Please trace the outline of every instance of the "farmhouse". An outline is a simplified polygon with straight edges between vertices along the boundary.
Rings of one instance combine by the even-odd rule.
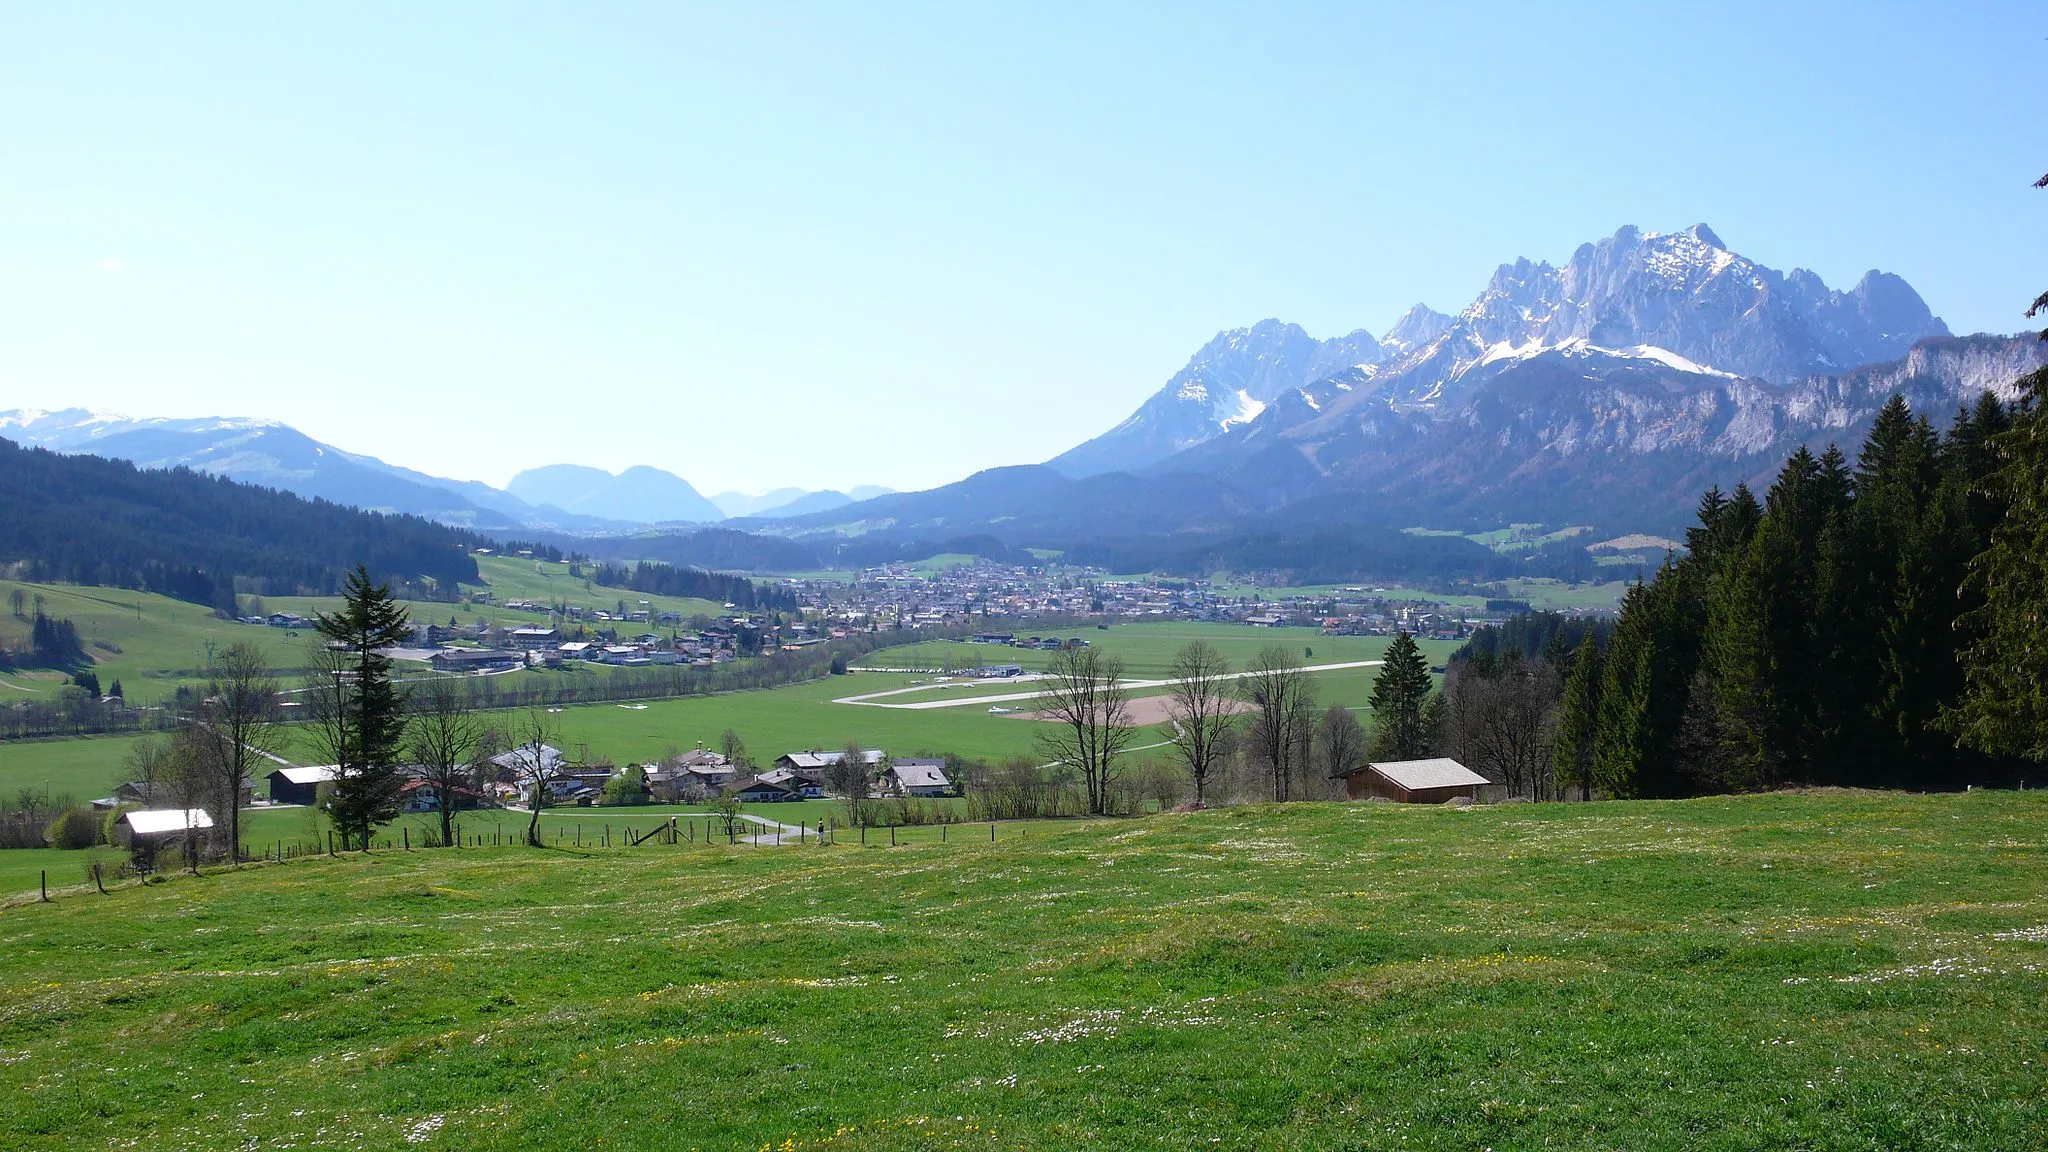
[[[762,774],[757,778],[760,782],[771,783],[794,789],[803,799],[815,799],[823,797],[824,791],[821,783],[805,778],[792,769],[776,768]]]
[[[1406,803],[1439,803],[1456,798],[1477,799],[1477,790],[1492,783],[1450,757],[1418,760],[1369,763],[1334,778],[1344,779],[1349,799],[1380,799]]]
[[[885,795],[916,797],[942,797],[954,794],[954,786],[944,771],[945,763],[942,759],[905,758],[893,761],[881,778],[881,789]]]
[[[776,782],[762,777],[757,777],[735,784],[734,791],[743,802],[754,803],[794,801],[800,797],[798,791],[790,785]]]
[[[269,773],[268,786],[270,799],[273,804],[311,805],[315,803],[318,785],[335,780],[337,769],[335,765],[306,767],[288,766]]]
[[[421,779],[412,779],[401,786],[400,792],[403,811],[411,813],[437,812],[440,806],[438,790],[428,781]],[[454,786],[449,789],[451,797],[451,811],[483,807],[491,799],[483,793],[466,787]]]
[[[822,782],[827,771],[841,762],[846,754],[842,751],[823,752],[812,750],[802,751],[779,756],[774,763],[774,768],[791,770],[805,779],[815,782]],[[871,768],[878,767],[885,758],[886,752],[880,749],[865,749],[862,753],[866,763]]]

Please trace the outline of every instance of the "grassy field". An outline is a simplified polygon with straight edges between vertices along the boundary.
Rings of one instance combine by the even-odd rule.
[[[206,663],[208,641],[220,648],[239,642],[254,643],[277,668],[303,667],[306,641],[278,629],[245,625],[219,619],[202,606],[124,589],[0,581],[0,600],[18,588],[31,603],[40,594],[46,615],[75,622],[104,690],[120,679],[131,703],[151,703],[174,690],[177,684],[195,682]],[[58,672],[31,672],[0,676],[0,698],[49,694],[67,679]],[[0,612],[0,641],[11,647],[27,648],[30,622]]]
[[[669,747],[715,746],[726,727],[737,731],[758,760],[766,761],[786,751],[841,748],[852,739],[902,755],[958,755],[991,761],[1034,753],[1034,725],[1028,721],[987,713],[984,706],[913,711],[835,704],[836,698],[906,687],[927,676],[876,671],[755,691],[647,702],[643,705],[594,704],[568,707],[550,717],[561,733],[557,745],[578,756],[607,757],[620,764],[658,759]],[[1085,630],[1087,639],[1126,658],[1129,676],[1162,677],[1175,650],[1196,637],[1215,644],[1239,667],[1262,646],[1275,643],[1314,652],[1313,663],[1377,659],[1388,641],[1375,637],[1325,637],[1307,629],[1257,629],[1233,625],[1160,623]],[[127,777],[122,762],[136,737],[89,737],[0,744],[0,796],[11,796],[24,785],[85,800],[100,796]],[[969,663],[978,656],[1039,667],[1051,654],[953,642],[931,642],[878,654],[910,665],[951,655]],[[1364,710],[1376,668],[1322,672],[1315,677],[1320,702]],[[288,741],[281,751],[288,759],[310,763],[317,754],[301,742]],[[944,691],[975,694],[1030,690],[1029,684],[1006,687],[1000,683]],[[1427,640],[1422,647],[1433,663],[1445,659],[1454,644]],[[1138,743],[1150,744],[1167,738],[1165,726],[1153,726]],[[509,726],[517,717],[501,714],[495,722]]]
[[[1386,600],[1426,602],[1473,609],[1483,608],[1488,596],[1475,593],[1440,593],[1397,586],[1367,584],[1292,586],[1283,587],[1238,583],[1221,574],[1210,584],[1213,594],[1227,598],[1256,598],[1271,601],[1293,598],[1355,595],[1361,592]],[[1528,601],[1535,608],[1555,611],[1612,609],[1618,606],[1629,581],[1612,579],[1604,583],[1572,586],[1550,578],[1516,578],[1501,583],[1506,597]]]
[[[1816,793],[1683,802],[1442,809],[1368,805],[1260,807],[1069,826],[991,845],[965,836],[906,847],[495,849],[308,860],[7,908],[0,962],[0,1147],[999,1149],[1247,1148],[2018,1149],[2042,1147],[2048,992],[2048,800],[2034,792],[1941,796]]]
[[[1202,640],[1217,648],[1235,668],[1241,668],[1266,647],[1280,645],[1308,663],[1324,664],[1380,658],[1390,638],[1326,636],[1311,628],[1256,628],[1237,624],[1173,621],[1152,623],[1113,624],[1107,630],[1090,627],[1043,633],[1022,625],[1013,630],[1020,635],[1048,635],[1079,638],[1123,660],[1128,676],[1154,679],[1166,675],[1175,653],[1191,641]],[[949,657],[956,666],[1016,664],[1032,670],[1046,667],[1055,653],[954,641],[932,641],[887,649],[861,661],[862,667],[943,667]],[[1457,646],[1452,642],[1430,641],[1424,649],[1438,663]]]
[[[46,615],[73,620],[79,629],[104,690],[120,679],[131,703],[147,704],[169,695],[180,684],[196,683],[207,660],[207,643],[222,647],[239,642],[254,643],[276,667],[291,672],[304,666],[305,634],[220,620],[200,605],[122,589],[0,581],[0,601],[18,588],[31,603],[40,594]],[[502,608],[503,600],[521,598],[614,611],[622,598],[633,610],[645,598],[653,611],[715,616],[726,609],[709,600],[648,595],[590,585],[568,576],[566,566],[505,557],[479,557],[480,571],[497,604],[408,603],[416,620],[443,624],[452,617],[465,626],[483,620],[509,626],[543,623],[546,617]],[[50,694],[67,679],[61,673],[37,671],[0,675],[0,697]],[[263,610],[307,615],[339,608],[339,597],[264,597]],[[0,613],[0,643],[26,648],[29,621]]]

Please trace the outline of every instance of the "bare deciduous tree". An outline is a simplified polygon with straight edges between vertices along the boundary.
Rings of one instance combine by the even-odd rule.
[[[1314,688],[1299,659],[1286,647],[1275,645],[1262,648],[1239,681],[1240,696],[1253,709],[1247,742],[1249,752],[1271,776],[1273,801],[1288,800],[1290,785],[1295,773],[1305,765],[1305,747],[1313,721]]]
[[[1229,691],[1228,661],[1212,646],[1197,640],[1178,650],[1171,667],[1170,716],[1174,725],[1173,748],[1194,789],[1194,802],[1197,808],[1206,804],[1209,784],[1228,743],[1228,733],[1235,721],[1235,700]]]
[[[746,747],[736,731],[731,728],[726,728],[719,737],[719,751],[735,772],[743,772],[749,770],[751,763]]]
[[[1049,723],[1042,727],[1037,739],[1052,760],[1081,772],[1090,815],[1107,813],[1118,773],[1117,756],[1131,746],[1138,732],[1129,719],[1129,691],[1120,684],[1124,668],[1120,658],[1107,656],[1091,646],[1066,648],[1056,654],[1047,668],[1048,685],[1033,706]]]
[[[825,774],[827,787],[840,796],[845,806],[849,825],[858,827],[867,825],[871,816],[870,799],[873,793],[873,782],[865,754],[858,741],[850,741],[843,750],[838,760],[828,765]]]
[[[730,840],[737,836],[744,803],[737,788],[729,788],[722,791],[708,802],[709,809],[717,819]]]
[[[278,681],[261,652],[249,643],[237,643],[213,655],[208,664],[206,686],[188,725],[196,754],[190,767],[197,775],[197,795],[215,812],[217,825],[224,830],[229,860],[239,862],[241,849],[239,817],[242,785],[257,765],[265,764],[274,756],[277,739]]]
[[[124,761],[129,779],[140,785],[141,794],[150,806],[163,807],[184,771],[177,762],[175,741],[159,736],[145,736],[132,745]]]
[[[470,710],[455,680],[439,677],[415,689],[411,697],[413,716],[407,736],[407,750],[421,781],[435,793],[440,820],[440,844],[453,845],[453,814],[460,795],[478,786],[480,753],[484,732],[481,718]]]
[[[1358,768],[1367,759],[1369,742],[1363,728],[1350,710],[1340,705],[1332,705],[1324,712],[1317,731],[1317,754],[1322,776],[1327,780],[1337,779]]]
[[[552,718],[542,707],[532,707],[514,727],[516,743],[511,750],[514,781],[528,793],[530,818],[527,839],[530,846],[539,847],[542,841],[538,828],[540,813],[549,803],[549,784],[561,764],[552,744],[559,736]]]
[[[1510,658],[1484,673],[1465,667],[1454,671],[1446,690],[1446,739],[1452,755],[1474,770],[1505,785],[1509,794],[1539,801],[1558,797],[1554,751],[1562,686],[1557,670],[1547,661],[1526,662]]]

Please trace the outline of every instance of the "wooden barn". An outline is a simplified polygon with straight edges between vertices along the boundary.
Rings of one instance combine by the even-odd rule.
[[[1439,803],[1458,798],[1477,800],[1479,789],[1492,783],[1450,757],[1418,760],[1369,763],[1342,775],[1350,800],[1379,799],[1405,803]]]
[[[312,805],[316,802],[318,785],[335,780],[336,768],[330,765],[305,767],[289,766],[273,770],[268,777],[269,799],[274,804]]]

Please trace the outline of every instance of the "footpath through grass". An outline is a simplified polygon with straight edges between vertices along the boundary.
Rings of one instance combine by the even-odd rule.
[[[446,851],[297,862],[0,910],[1,1147],[216,1148],[1262,1148],[2037,1148],[2047,1143],[2048,989],[2048,797],[1982,793],[1932,797],[1829,793],[1682,802],[1449,809],[1362,805],[1268,807],[1075,825],[1017,841],[884,847]]]

